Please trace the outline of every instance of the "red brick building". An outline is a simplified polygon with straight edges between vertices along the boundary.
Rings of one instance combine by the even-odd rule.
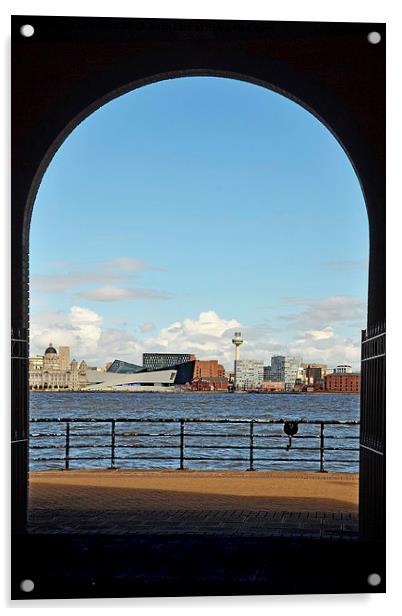
[[[223,365],[219,364],[217,360],[196,360],[195,363],[193,378],[220,378],[225,376],[225,370]]]
[[[360,393],[360,374],[356,373],[343,374],[337,373],[327,374],[325,377],[325,391],[343,393]]]
[[[191,387],[191,391],[228,391],[228,380],[224,377],[205,377],[201,378],[197,378],[192,380]]]

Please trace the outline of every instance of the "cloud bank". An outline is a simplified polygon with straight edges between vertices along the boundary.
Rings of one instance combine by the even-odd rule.
[[[355,370],[359,368],[360,354],[360,329],[363,325],[365,310],[364,303],[354,298],[342,296],[311,300],[293,298],[288,305],[293,309],[298,306],[302,310],[281,316],[287,325],[282,331],[265,327],[253,327],[234,318],[224,318],[211,309],[200,312],[196,318],[186,318],[158,329],[152,321],[137,325],[137,336],[123,327],[108,327],[98,312],[82,306],[72,306],[68,313],[61,311],[42,311],[33,316],[31,324],[31,354],[42,353],[51,340],[55,345],[70,345],[72,356],[100,366],[116,358],[141,363],[143,352],[179,352],[194,353],[199,359],[218,359],[228,369],[232,369],[234,352],[231,340],[235,331],[241,330],[245,341],[241,348],[242,358],[259,359],[268,364],[272,355],[279,354],[301,355],[305,361],[328,363],[329,368],[341,363],[351,363]]]
[[[168,293],[156,290],[132,286],[137,280],[140,273],[146,272],[161,271],[140,259],[121,257],[113,259],[97,261],[89,267],[84,267],[72,261],[57,262],[53,264],[55,271],[49,274],[33,274],[30,281],[31,291],[34,295],[40,293],[49,294],[72,293],[73,296],[95,302],[112,302],[126,300],[151,300],[156,301],[169,299],[173,297]]]

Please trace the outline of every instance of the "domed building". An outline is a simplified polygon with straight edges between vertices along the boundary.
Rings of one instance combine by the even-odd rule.
[[[45,350],[43,356],[34,356],[29,359],[29,388],[32,390],[80,390],[87,382],[86,372],[87,366],[83,360],[79,365],[75,359],[70,362],[70,349],[66,346],[60,346],[58,352],[51,342]]]
[[[48,347],[44,353],[44,359],[43,366],[45,370],[59,370],[59,358],[58,354],[56,350],[53,346],[52,342],[50,342]]]

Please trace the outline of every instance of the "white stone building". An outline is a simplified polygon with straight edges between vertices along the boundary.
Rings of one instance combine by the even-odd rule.
[[[32,390],[79,390],[86,385],[87,381],[86,373],[87,366],[84,360],[80,364],[75,360],[69,361],[69,347],[59,347],[62,352],[60,356],[51,343],[50,343],[43,356],[34,356],[29,359],[29,388]]]
[[[333,372],[336,374],[349,374],[353,373],[353,370],[351,365],[347,365],[343,364],[344,365],[337,365]]]

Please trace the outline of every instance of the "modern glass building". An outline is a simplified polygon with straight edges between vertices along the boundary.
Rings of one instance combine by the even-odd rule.
[[[143,367],[138,365],[126,362],[122,360],[115,359],[107,371],[108,372],[123,374],[130,374],[139,372],[143,371]]]
[[[273,356],[271,359],[271,380],[283,382],[285,383],[285,390],[292,390],[295,385],[298,374],[302,361],[301,357],[285,356]]]
[[[175,364],[171,363],[162,367],[154,368],[134,364],[121,360],[115,359],[104,374],[103,383],[111,386],[115,386],[119,384],[130,385],[145,385],[149,386],[155,383],[155,386],[163,384],[172,385],[181,385],[190,383],[194,376],[195,358],[192,360]],[[125,375],[130,377],[132,381],[126,379],[112,378],[112,374],[119,375]],[[165,354],[169,357],[175,358],[180,357],[195,357],[190,355]],[[90,375],[91,382],[95,382],[96,378],[92,375]],[[98,373],[97,379],[99,383],[102,379]],[[154,382],[152,379],[153,374]]]
[[[156,370],[170,367],[174,365],[182,364],[187,362],[195,360],[195,356],[191,354],[163,353],[143,353],[143,367],[149,370]]]

